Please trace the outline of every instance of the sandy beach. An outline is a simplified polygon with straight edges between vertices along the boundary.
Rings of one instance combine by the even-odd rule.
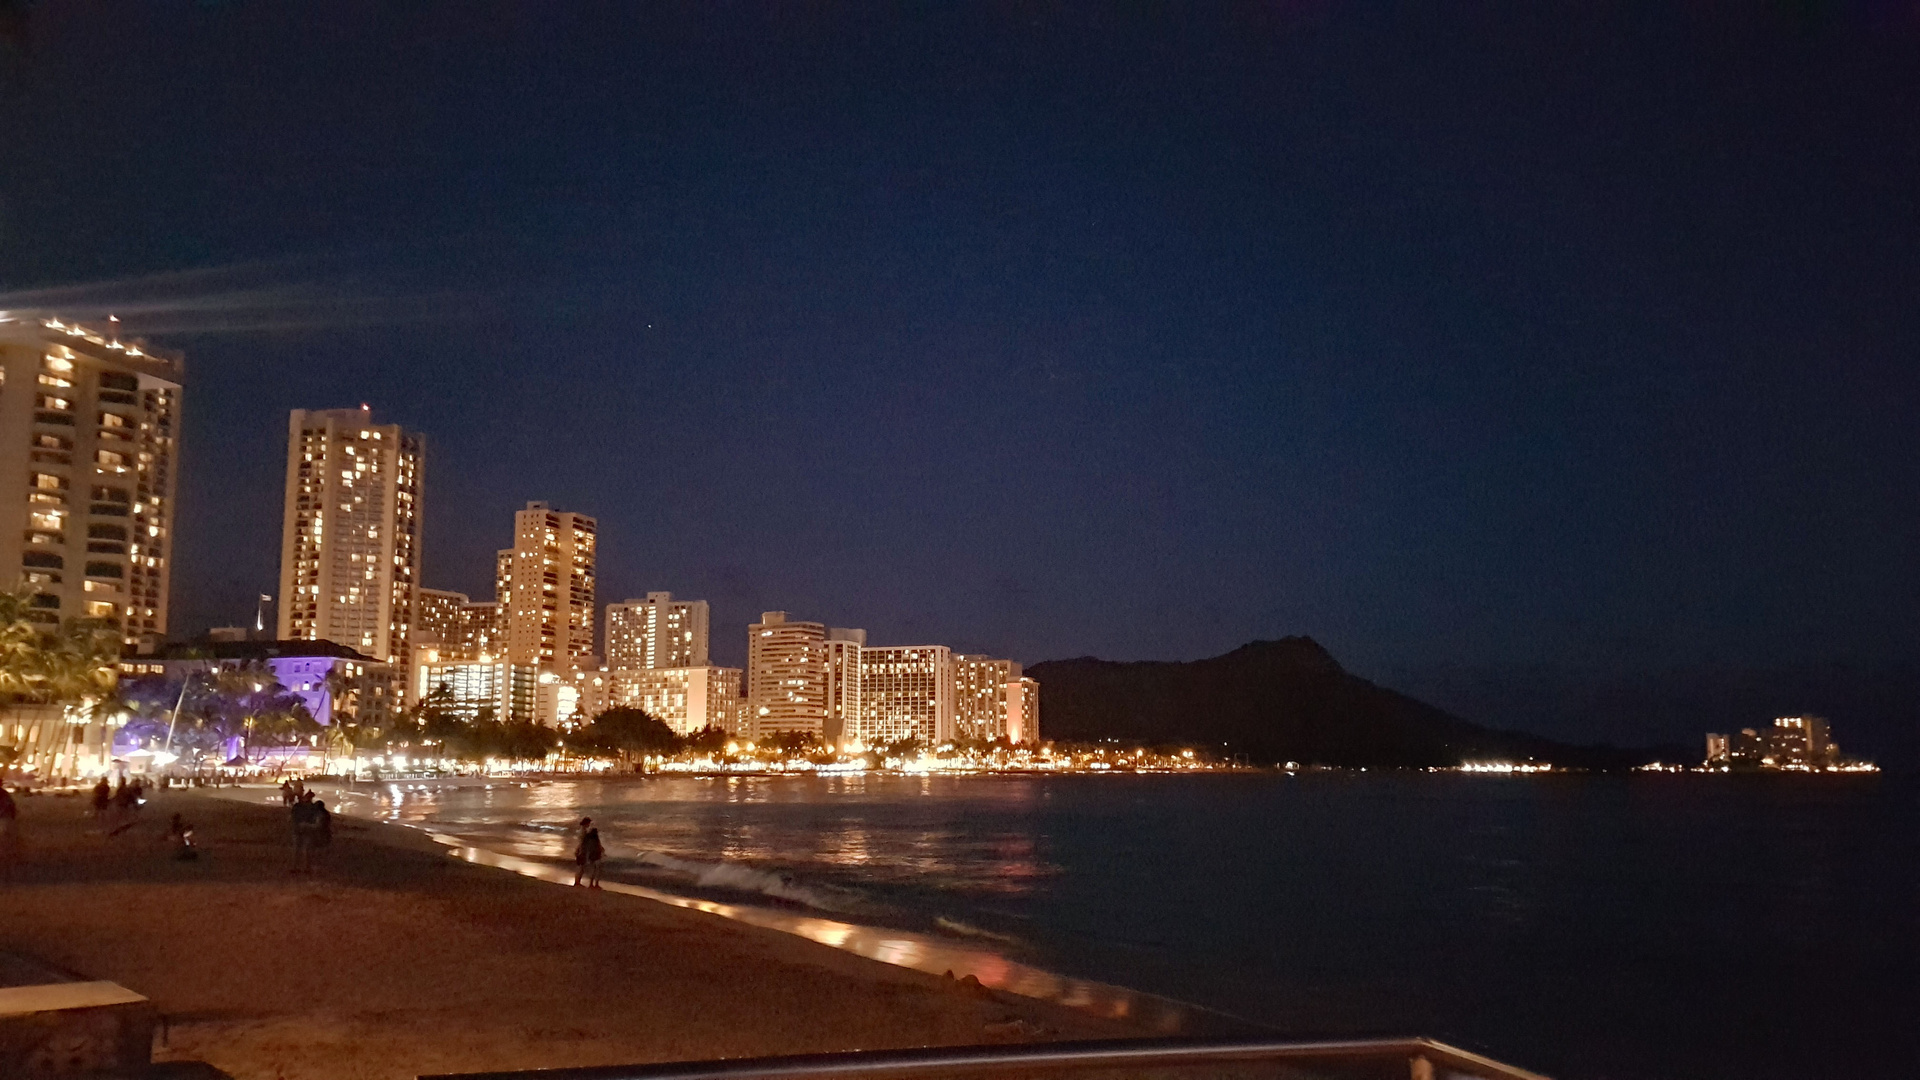
[[[203,1061],[241,1080],[401,1078],[418,1074],[1142,1034],[1122,1023],[881,963],[788,935],[634,897],[564,887],[454,859],[425,836],[396,826],[337,818],[336,839],[316,874],[293,876],[285,811],[190,793],[167,793],[150,802],[132,828],[110,837],[74,797],[21,798],[22,857],[0,890],[0,948],[124,985],[152,999],[167,1024],[155,1061]],[[193,863],[173,860],[164,841],[167,819],[178,810],[194,825],[203,856]]]

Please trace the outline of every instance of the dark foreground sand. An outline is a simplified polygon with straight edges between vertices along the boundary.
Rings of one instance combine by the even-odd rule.
[[[20,799],[23,851],[0,895],[0,948],[122,984],[150,997],[169,1024],[155,1060],[201,1060],[243,1080],[402,1078],[419,1074],[1138,1034],[1121,1024],[1034,1000],[962,987],[941,978],[864,959],[798,938],[642,899],[567,888],[461,862],[407,829],[336,818],[336,840],[312,878],[292,876],[284,811],[177,792],[152,801],[131,830],[111,838],[84,813],[81,799],[43,796]],[[198,863],[174,862],[162,839],[167,817],[177,809],[193,823],[204,854]]]

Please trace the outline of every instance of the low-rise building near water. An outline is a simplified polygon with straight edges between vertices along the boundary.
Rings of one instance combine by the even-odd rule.
[[[1767,771],[1842,772],[1875,771],[1873,763],[1845,757],[1833,739],[1828,721],[1818,716],[1777,717],[1769,728],[1762,729],[1746,728],[1732,735],[1709,733],[1706,737],[1706,767],[1734,771]]]

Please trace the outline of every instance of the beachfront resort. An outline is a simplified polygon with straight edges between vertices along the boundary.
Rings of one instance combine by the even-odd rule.
[[[0,726],[11,769],[42,781],[175,767],[329,769],[337,760],[450,763],[428,726],[505,725],[523,733],[515,753],[481,755],[498,766],[594,764],[563,740],[611,710],[641,710],[683,740],[711,735],[736,749],[702,759],[706,768],[1094,769],[1128,765],[1042,750],[1039,687],[1016,660],[957,651],[944,644],[870,644],[867,633],[769,610],[745,629],[746,667],[714,665],[709,656],[710,604],[660,591],[602,606],[596,593],[602,535],[595,517],[533,501],[514,513],[508,545],[498,550],[491,598],[427,587],[420,532],[427,483],[425,434],[376,420],[370,407],[291,411],[288,419],[277,594],[261,593],[250,620],[187,642],[169,638],[174,537],[180,527],[177,415],[186,389],[183,357],[104,328],[50,315],[0,319],[4,385],[37,390],[4,398],[9,436],[15,431],[26,529],[0,535],[0,564],[24,568],[12,609],[26,636],[62,630],[88,653],[71,676],[22,684]],[[811,751],[776,763],[758,752],[769,745]]]

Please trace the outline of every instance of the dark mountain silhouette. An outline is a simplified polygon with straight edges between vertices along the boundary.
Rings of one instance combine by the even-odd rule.
[[[1654,756],[1606,747],[1575,747],[1546,738],[1485,728],[1346,672],[1322,646],[1306,636],[1273,641],[1255,641],[1218,657],[1189,662],[1110,662],[1091,657],[1038,663],[1027,670],[1040,683],[1042,731],[1046,739],[1077,741],[1103,739],[1209,746],[1265,763],[1288,761],[1337,766],[1450,766],[1474,759],[1534,760],[1596,768],[1623,767]]]

